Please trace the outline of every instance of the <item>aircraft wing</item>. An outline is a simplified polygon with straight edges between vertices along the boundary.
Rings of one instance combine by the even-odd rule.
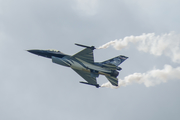
[[[93,85],[98,85],[96,79],[96,77],[92,77],[91,74],[91,73],[79,70],[75,69],[72,69],[78,74],[89,83]]]
[[[81,51],[72,56],[73,57],[78,58],[86,62],[90,63],[94,63],[94,59],[93,50],[94,49],[86,48]]]
[[[106,76],[106,77],[112,85],[117,86],[118,86],[118,79],[114,77],[110,76]]]

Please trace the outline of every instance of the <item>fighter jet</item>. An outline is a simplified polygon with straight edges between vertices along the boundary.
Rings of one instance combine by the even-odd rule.
[[[119,67],[118,67],[121,63],[125,61],[128,57],[121,55],[105,61],[103,62],[94,62],[94,59],[93,50],[97,49],[93,46],[87,46],[79,44],[75,44],[75,45],[83,47],[86,47],[83,50],[71,56],[63,53],[57,50],[40,50],[36,49],[30,50],[26,50],[29,52],[37,55],[40,56],[52,59],[52,62],[60,65],[72,68],[76,73],[80,75],[83,79],[87,81],[87,82],[80,81],[80,83],[81,83],[94,86],[98,88],[101,87],[97,82],[96,78],[100,76],[98,75],[105,75],[105,76],[113,86],[118,86],[118,81],[117,77],[119,74],[118,70],[119,71],[123,69]]]

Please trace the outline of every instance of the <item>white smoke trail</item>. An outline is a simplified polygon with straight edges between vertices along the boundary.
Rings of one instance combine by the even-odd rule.
[[[119,82],[118,87],[113,86],[110,82],[105,83],[101,85],[101,87],[118,88],[122,86],[126,86],[133,83],[137,83],[142,84],[142,83],[147,87],[153,86],[159,84],[163,82],[167,82],[168,80],[175,79],[180,79],[180,67],[174,68],[170,65],[164,65],[164,69],[160,70],[161,69],[154,69],[145,73],[136,73],[126,76],[123,80],[119,79]]]
[[[157,35],[153,34],[155,33],[151,33],[145,34],[145,33],[139,36],[129,36],[122,39],[111,41],[99,47],[98,49],[107,48],[110,46],[113,46],[116,50],[120,50],[128,46],[130,44],[128,43],[133,43],[137,45],[137,48],[139,51],[148,52],[151,54],[158,56],[162,55],[163,54],[171,58],[173,62],[180,63],[180,34],[176,34],[175,32],[171,32],[167,34]]]
[[[139,36],[129,36],[122,39],[111,41],[99,47],[98,49],[107,48],[110,46],[113,46],[116,50],[120,50],[128,46],[130,42],[136,45],[138,50],[140,51],[147,52],[154,55],[158,56],[165,55],[169,57],[170,57],[173,62],[180,63],[180,34],[176,34],[175,32],[171,32],[167,34],[157,35],[156,35],[153,33],[143,34]],[[132,83],[139,83],[139,84],[143,83],[146,87],[153,86],[172,79],[180,79],[180,67],[174,68],[170,65],[164,65],[164,69],[160,70],[161,69],[154,69],[145,73],[134,73],[125,77],[123,80],[119,79],[119,82],[118,87],[117,87],[113,86],[112,86],[110,82],[104,83],[101,87],[119,88],[119,87],[123,86],[126,86]]]

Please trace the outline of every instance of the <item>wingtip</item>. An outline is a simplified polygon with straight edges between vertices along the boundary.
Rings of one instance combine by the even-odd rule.
[[[96,88],[100,88],[101,86],[98,84],[96,87]]]
[[[80,44],[75,43],[75,45],[82,47],[85,47],[93,50],[96,49],[94,46],[88,46]]]

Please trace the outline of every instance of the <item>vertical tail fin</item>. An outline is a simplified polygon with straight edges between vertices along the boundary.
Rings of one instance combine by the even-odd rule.
[[[121,63],[125,61],[128,57],[122,55],[115,57],[111,59],[107,60],[101,63],[104,64],[112,64],[116,66],[120,65]]]

